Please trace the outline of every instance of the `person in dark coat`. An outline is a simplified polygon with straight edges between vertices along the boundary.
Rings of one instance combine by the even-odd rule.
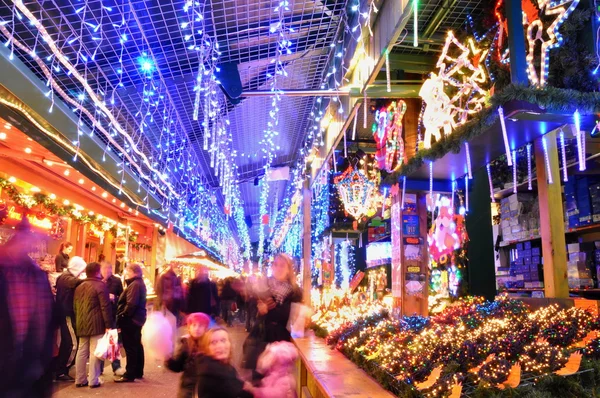
[[[24,219],[16,228],[16,232],[10,240],[0,248],[0,396],[15,398],[49,398],[52,394],[52,357],[55,339],[55,331],[58,326],[57,308],[46,273],[27,255],[31,242],[28,222]]]
[[[123,285],[121,279],[112,274],[112,264],[105,262],[101,264],[101,271],[103,280],[107,286],[109,294],[109,299],[111,303],[111,311],[113,318],[116,324],[117,305],[117,301],[123,291]],[[112,369],[114,374],[117,374],[121,366],[120,359],[115,359],[111,364]],[[102,371],[104,368],[104,362],[102,362]]]
[[[102,281],[101,270],[101,264],[94,262],[87,265],[86,274],[87,278],[76,288],[74,298],[74,305],[76,324],[76,333],[79,339],[79,347],[76,360],[76,387],[84,387],[89,385],[91,389],[100,387],[99,377],[101,370],[101,362],[94,354],[98,342],[109,329],[114,328],[114,323],[107,285]],[[89,379],[87,379],[86,364],[89,358]]]
[[[232,285],[232,280],[229,278],[224,282],[220,297],[221,315],[222,319],[227,325],[231,327],[233,320],[231,314],[233,304],[236,303],[236,298],[237,294]]]
[[[272,277],[268,278],[265,285],[256,289],[258,318],[244,345],[244,367],[255,371],[257,360],[267,344],[280,341],[291,341],[291,335],[287,327],[290,316],[291,308],[293,303],[302,301],[302,294],[296,283],[296,278],[293,259],[285,254],[281,253],[276,255],[272,265]],[[259,374],[253,372],[253,379],[261,378]]]
[[[157,295],[158,303],[157,309],[162,311],[166,310],[172,313],[176,319],[179,319],[179,313],[183,305],[183,289],[181,279],[175,272],[172,265],[169,265],[159,276],[157,281],[155,290]]]
[[[69,242],[65,242],[60,245],[58,253],[55,258],[55,272],[61,272],[65,271],[68,267],[70,257],[69,256],[73,249],[73,245]]]
[[[132,382],[136,379],[143,378],[144,360],[144,351],[141,339],[141,334],[142,328],[146,320],[146,287],[142,278],[142,269],[140,265],[136,264],[131,264],[126,267],[124,274],[125,280],[127,286],[119,298],[117,305],[117,324],[121,331],[121,337],[126,354],[127,362],[125,374],[120,378],[115,380],[115,382]]]
[[[187,299],[187,313],[201,312],[210,316],[212,314],[213,310],[217,303],[217,298],[216,287],[211,282],[208,277],[208,272],[202,268],[198,270],[198,271],[195,279],[190,282]]]
[[[86,264],[82,257],[75,256],[69,260],[69,267],[57,278],[56,285],[56,300],[60,316],[60,335],[61,337],[59,351],[55,363],[55,378],[59,381],[75,381],[69,374],[69,369],[74,364],[77,351],[77,337],[75,333],[75,315],[73,301],[75,290],[83,281],[80,276],[86,268]]]
[[[122,253],[118,255],[117,256],[115,264],[115,274],[120,275],[122,275],[124,271],[126,265],[125,262],[125,257]]]
[[[206,332],[202,340],[202,351],[204,354],[200,359],[198,365],[198,379],[197,388],[198,398],[249,398],[253,397],[252,392],[253,388],[250,384],[239,379],[236,369],[232,366],[231,361],[232,356],[231,347],[231,341],[228,333],[224,328],[217,327]]]
[[[188,331],[188,335],[182,337],[180,344],[174,356],[165,362],[165,366],[170,370],[174,372],[183,372],[178,394],[178,398],[192,398],[194,394],[194,389],[198,379],[198,363],[202,355],[200,351],[200,344],[202,338],[209,326],[210,322],[208,315],[201,313],[194,313],[189,315],[186,320]]]

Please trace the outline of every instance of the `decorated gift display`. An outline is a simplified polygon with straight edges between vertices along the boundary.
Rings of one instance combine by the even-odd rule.
[[[519,301],[503,297],[491,303],[479,298],[466,298],[456,302],[437,315],[428,318],[415,316],[392,319],[384,309],[376,307],[363,308],[352,315],[342,308],[325,320],[318,317],[312,319],[322,332],[327,332],[327,342],[363,368],[391,391],[402,397],[454,397],[465,396],[492,397],[518,397],[561,396],[561,392],[580,397],[589,396],[598,385],[597,379],[590,370],[599,368],[600,324],[595,316],[585,310],[577,308],[563,309],[553,306],[532,310]]]

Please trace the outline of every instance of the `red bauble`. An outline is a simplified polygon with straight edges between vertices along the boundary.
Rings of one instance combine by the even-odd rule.
[[[36,218],[39,220],[44,220],[47,216],[45,212],[41,211],[36,213]]]
[[[261,223],[264,225],[268,225],[269,223],[270,218],[268,214],[264,214],[263,216],[262,214],[262,218]]]

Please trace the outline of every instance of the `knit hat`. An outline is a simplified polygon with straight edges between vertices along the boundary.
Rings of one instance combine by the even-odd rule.
[[[68,269],[71,274],[76,277],[80,277],[79,276],[85,269],[87,265],[84,259],[78,256],[74,256],[69,260],[68,265]]]
[[[190,325],[194,323],[198,323],[202,325],[207,328],[209,327],[210,323],[210,318],[209,316],[205,314],[200,312],[195,312],[197,313],[192,313],[187,316],[186,321],[188,325]]]

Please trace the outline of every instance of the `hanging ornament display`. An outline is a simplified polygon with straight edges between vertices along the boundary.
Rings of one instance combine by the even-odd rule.
[[[429,253],[435,261],[439,263],[446,256],[450,256],[454,250],[459,249],[468,238],[464,223],[464,217],[456,213],[452,207],[450,207],[451,202],[448,197],[442,196],[437,202],[438,211],[437,216],[428,234]]]
[[[334,179],[334,183],[338,190],[342,202],[343,202],[345,211],[358,220],[367,214],[372,207],[372,202],[377,192],[376,184],[372,181],[360,170],[350,166],[344,173]]]
[[[52,239],[57,240],[62,240],[64,236],[65,232],[64,222],[61,218],[57,218],[52,224],[52,226],[49,232],[49,235]]]
[[[404,163],[404,141],[402,137],[403,129],[403,118],[407,108],[406,103],[402,100],[398,101],[394,101],[388,106],[377,111],[375,117],[375,122],[373,125],[373,134],[377,146],[376,158],[378,169],[392,172]]]
[[[419,94],[426,106],[423,112],[422,122],[425,129],[424,148],[430,148],[432,134],[439,142],[443,130],[445,136],[450,134],[454,128],[468,121],[469,117],[481,111],[489,94],[485,87],[489,81],[482,62],[486,57],[488,50],[477,48],[474,40],[469,38],[467,46],[458,41],[451,30],[447,36],[443,50],[436,65],[437,73],[431,73],[430,78],[424,82]],[[455,58],[450,53],[459,53]]]

